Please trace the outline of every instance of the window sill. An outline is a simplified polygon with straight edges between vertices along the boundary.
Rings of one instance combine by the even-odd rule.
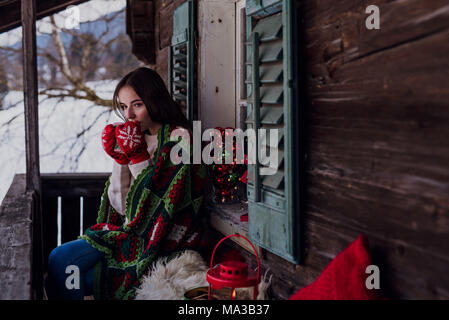
[[[247,203],[242,202],[234,204],[216,204],[209,201],[206,205],[208,210],[210,219],[210,223],[213,228],[226,236],[234,234],[239,234],[249,239],[248,232],[248,221],[240,221],[241,216],[248,213],[248,208]],[[254,254],[254,251],[249,243],[244,239],[237,237],[231,237],[230,239],[246,250]],[[260,249],[256,246],[255,246],[256,250]]]

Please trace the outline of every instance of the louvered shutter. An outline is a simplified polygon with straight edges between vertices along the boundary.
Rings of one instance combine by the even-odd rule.
[[[299,263],[300,256],[299,229],[299,187],[297,141],[294,130],[297,112],[291,108],[296,108],[295,98],[297,81],[293,78],[297,74],[293,71],[294,63],[292,19],[293,12],[291,0],[277,1],[247,0],[246,4],[247,24],[247,81],[248,104],[247,125],[257,130],[275,128],[279,130],[278,139],[278,171],[273,175],[261,175],[259,170],[263,167],[258,156],[256,164],[249,165],[248,174],[248,196],[249,234],[251,241],[293,263]],[[256,141],[256,153],[261,148],[267,148],[271,145],[268,141]]]
[[[182,4],[174,11],[173,20],[173,34],[169,54],[169,72],[168,83],[170,92],[175,101],[179,103],[184,110],[187,117],[190,121],[196,119],[195,110],[195,60],[194,37],[194,28],[195,14],[194,1],[190,0]]]

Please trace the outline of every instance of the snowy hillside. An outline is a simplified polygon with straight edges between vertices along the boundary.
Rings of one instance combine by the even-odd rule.
[[[53,99],[44,100],[44,97],[39,97],[39,134],[40,168],[41,173],[100,172],[110,172],[112,168],[112,161],[102,149],[101,140],[101,132],[106,124],[121,121],[114,113],[105,107],[97,106],[87,101],[78,101],[74,99],[67,99],[63,102]],[[6,194],[16,173],[25,173],[25,148],[24,109],[22,92],[11,92],[5,97],[4,105],[13,105],[6,110],[0,111],[0,144],[2,148],[0,155],[0,204]],[[111,99],[117,80],[104,82],[88,83],[97,93],[102,98]],[[85,131],[84,135],[77,137],[81,131]]]

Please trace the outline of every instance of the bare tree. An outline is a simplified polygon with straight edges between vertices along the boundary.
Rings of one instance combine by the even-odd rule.
[[[59,70],[68,82],[70,88],[54,86],[44,89],[39,93],[51,98],[56,98],[73,97],[78,99],[91,101],[96,105],[110,107],[113,101],[100,98],[95,91],[86,84],[86,77],[92,70],[91,62],[97,59],[98,52],[106,52],[110,46],[114,43],[115,38],[105,43],[100,40],[110,31],[108,27],[97,39],[90,33],[78,33],[71,30],[57,28],[54,16],[50,16],[50,21],[52,28],[51,36],[57,52],[57,56],[47,50],[42,50],[41,55],[54,65],[58,66]],[[70,64],[67,51],[61,39],[61,31],[70,33],[73,37],[72,43],[76,43],[83,44],[83,50],[79,50],[76,63]],[[103,17],[107,25],[123,11],[123,10],[117,12],[110,18]],[[92,58],[95,47],[95,54]]]
[[[100,61],[104,60],[104,56],[111,52],[111,46],[119,40],[123,41],[125,37],[115,37],[106,41],[102,41],[110,31],[109,24],[121,14],[123,14],[125,9],[113,13],[110,17],[105,16],[99,19],[105,22],[106,28],[100,35],[96,37],[90,32],[80,32],[63,28],[57,26],[54,15],[50,17],[52,43],[44,48],[39,48],[37,53],[39,58],[44,60],[50,69],[51,75],[51,82],[42,76],[46,72],[39,72],[39,83],[41,88],[43,84],[50,84],[41,89],[39,94],[51,98],[59,98],[70,97],[83,100],[88,100],[99,106],[111,107],[112,101],[109,99],[103,99],[96,94],[94,89],[86,83],[96,70],[95,69]],[[11,80],[16,77],[16,72],[10,73],[10,78],[2,82],[8,85],[8,90],[16,90],[21,88],[21,84]],[[0,51],[14,53],[17,59],[22,53],[22,49],[0,46]],[[68,48],[65,47],[61,37],[62,32],[72,36],[71,46]],[[128,63],[131,68],[141,65],[134,56]],[[58,79],[58,75],[62,75],[62,78]],[[125,70],[127,66],[123,66]]]
[[[119,48],[123,48],[123,41],[128,42],[130,57],[131,51],[130,40],[126,37],[106,37],[110,31],[109,25],[120,15],[124,13],[125,8],[112,14],[98,19],[105,23],[106,28],[98,36],[91,32],[81,32],[77,30],[71,30],[59,27],[55,20],[55,16],[50,16],[49,23],[51,27],[51,32],[49,36],[50,42],[44,47],[38,47],[37,53],[39,62],[39,94],[44,100],[57,98],[55,107],[66,98],[73,98],[91,102],[93,106],[102,106],[106,109],[89,124],[83,128],[69,141],[62,142],[69,143],[72,147],[76,144],[82,142],[85,134],[94,124],[98,117],[105,113],[110,113],[113,100],[100,97],[89,82],[93,80],[108,80],[108,74],[101,75],[98,71],[103,67],[101,63],[107,63],[110,54],[114,52],[114,45]],[[22,91],[22,65],[21,61],[22,53],[21,48],[0,46],[0,53],[9,61],[15,61],[20,63],[8,63],[8,69],[5,76],[2,72],[0,64],[0,89]],[[122,65],[123,73],[142,64],[134,57],[130,59],[124,59],[126,65]],[[73,160],[69,154],[67,161],[77,162],[85,149],[83,147]],[[64,44],[63,37],[71,36],[70,45]],[[8,126],[14,119],[3,124]],[[61,146],[56,144],[55,150]],[[115,45],[120,40],[121,44]]]
[[[4,67],[2,63],[3,60],[0,54],[0,111],[3,107],[3,100],[6,95],[8,92],[9,91],[8,86],[6,73]]]

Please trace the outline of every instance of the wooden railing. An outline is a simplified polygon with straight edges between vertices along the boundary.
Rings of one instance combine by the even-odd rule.
[[[43,277],[47,270],[49,253],[59,244],[74,240],[90,226],[96,223],[96,219],[103,191],[110,173],[87,174],[41,174],[42,196],[42,213],[38,212],[34,193],[26,192],[26,180],[24,174],[17,174],[0,208],[0,299],[42,299],[42,284]],[[207,209],[211,212],[211,226],[226,235],[233,233],[247,234],[247,223],[235,222],[242,214],[248,212],[237,205],[221,207],[216,205]],[[41,233],[35,231],[38,221],[37,217],[42,217],[42,240]],[[232,218],[231,213],[239,212]],[[35,258],[41,255],[43,260]],[[43,248],[40,252],[40,242]]]
[[[100,204],[101,196],[104,190],[105,183],[110,173],[85,173],[83,174],[42,174],[41,177],[43,197],[42,196],[43,226],[43,240],[44,268],[46,268],[49,252],[59,244],[58,241],[62,244],[69,241],[74,240],[90,226],[96,223],[96,218]]]
[[[35,192],[26,192],[26,179],[24,174],[17,174],[14,178],[13,182],[0,207],[0,299],[4,300],[15,299],[42,299],[42,280],[47,268],[48,256],[52,249],[58,245],[58,236],[61,244],[76,239],[86,228],[95,223],[105,183],[110,173],[87,174],[41,174],[42,192],[42,212],[39,213],[37,196]],[[39,217],[42,217],[42,233],[39,232]],[[58,214],[60,218],[60,223],[58,223]],[[43,250],[39,250],[42,243]]]

